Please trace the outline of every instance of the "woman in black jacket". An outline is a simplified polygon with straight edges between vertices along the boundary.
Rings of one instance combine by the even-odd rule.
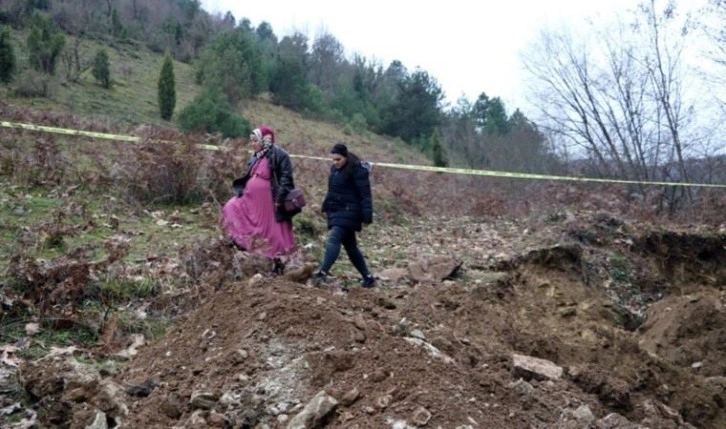
[[[364,163],[354,154],[349,152],[345,144],[336,143],[330,152],[333,163],[331,167],[328,182],[328,191],[322,206],[322,211],[326,214],[329,234],[324,258],[317,272],[313,278],[313,284],[317,286],[323,283],[330,270],[340,254],[341,244],[344,248],[351,262],[360,273],[363,279],[362,286],[369,289],[375,285],[375,279],[368,269],[365,259],[357,245],[356,232],[361,231],[363,225],[372,223],[373,207],[369,176],[370,164]]]

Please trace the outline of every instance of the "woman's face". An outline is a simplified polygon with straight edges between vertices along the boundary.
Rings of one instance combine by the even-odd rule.
[[[255,136],[254,135],[250,137],[250,144],[252,145],[253,149],[254,152],[258,152],[262,150],[263,146],[262,142]]]
[[[339,154],[331,154],[331,159],[334,165],[337,169],[340,169],[344,167],[347,161],[347,158]]]

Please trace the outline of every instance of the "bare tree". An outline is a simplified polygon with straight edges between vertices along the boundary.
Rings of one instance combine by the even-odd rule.
[[[710,0],[708,6],[702,11],[702,27],[705,31],[706,38],[709,43],[704,43],[704,52],[705,56],[710,62],[707,72],[707,78],[713,85],[722,89],[720,93],[714,94],[723,110],[726,111],[726,97],[723,90],[726,86],[726,0]]]
[[[595,58],[597,50],[578,40],[568,31],[542,33],[539,45],[525,61],[526,68],[539,82],[537,97],[547,125],[568,138],[573,145],[595,160],[601,174],[629,177],[646,175],[637,166],[633,154],[638,151],[631,145],[644,130],[637,125],[644,123],[638,116],[643,114],[642,109],[630,108],[642,99],[644,76],[636,74],[626,52],[617,52],[618,43],[605,46],[605,58]]]
[[[75,83],[79,82],[81,74],[90,67],[82,57],[82,44],[83,40],[81,36],[76,36],[71,46],[66,46],[61,55],[61,60],[65,74],[65,77],[67,81]]]
[[[647,0],[625,22],[621,19],[607,27],[599,27],[591,22],[586,31],[575,34],[566,29],[557,31],[545,30],[524,57],[524,65],[533,78],[533,94],[548,128],[564,137],[581,154],[593,160],[599,174],[637,180],[651,180],[661,178],[686,181],[689,177],[686,166],[687,148],[683,141],[683,128],[689,126],[688,115],[691,110],[684,100],[682,53],[687,33],[676,26],[685,22],[676,18],[675,9],[671,1],[661,7],[656,0]]]
[[[654,98],[662,112],[662,126],[669,134],[671,146],[676,158],[681,181],[688,182],[689,176],[684,153],[686,149],[682,140],[681,129],[686,120],[683,110],[682,63],[681,59],[684,46],[680,39],[674,42],[670,40],[670,36],[684,36],[688,28],[688,23],[685,23],[681,34],[669,32],[669,25],[674,16],[675,8],[673,1],[668,1],[662,12],[658,14],[656,0],[651,0],[647,3],[642,3],[640,7],[641,13],[645,16],[648,27],[646,33],[650,42],[647,46],[650,52],[645,59],[645,63],[650,79]],[[690,188],[684,188],[685,193],[690,203],[694,200]]]

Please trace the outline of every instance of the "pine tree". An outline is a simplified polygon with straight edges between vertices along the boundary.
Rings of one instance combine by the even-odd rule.
[[[112,32],[115,37],[124,37],[125,29],[121,20],[121,18],[117,10],[114,8],[111,15],[111,24]]]
[[[448,164],[445,159],[443,149],[441,144],[441,140],[438,128],[435,129],[431,138],[432,148],[432,159],[435,167],[444,167]]]
[[[103,87],[107,89],[111,87],[110,64],[108,55],[104,49],[100,49],[96,54],[94,58],[94,62],[93,66],[92,73],[94,77]]]
[[[12,80],[16,69],[16,59],[14,49],[10,39],[10,31],[6,28],[0,28],[0,83],[7,84]]]
[[[161,118],[165,120],[170,120],[174,112],[176,101],[175,80],[172,60],[170,54],[167,52],[162,66],[158,83],[158,100]]]
[[[35,13],[27,41],[29,63],[34,69],[49,74],[54,74],[57,61],[65,44],[65,37],[47,16]]]

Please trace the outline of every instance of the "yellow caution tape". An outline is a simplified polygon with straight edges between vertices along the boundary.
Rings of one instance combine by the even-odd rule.
[[[34,131],[44,132],[76,136],[81,136],[101,139],[139,143],[145,140],[141,137],[135,136],[78,130],[77,130],[23,123],[17,123],[4,121],[0,121],[0,126],[8,128],[16,128]],[[196,144],[197,147],[208,150],[222,150],[223,148],[214,145],[202,144]],[[171,144],[176,143],[171,141],[157,140],[162,143],[167,143]]]
[[[710,188],[726,188],[726,184],[687,183],[683,182],[648,181],[594,178],[584,177],[550,175],[527,173],[443,167],[375,162],[374,166],[412,170],[454,174],[474,175],[481,176],[518,179],[586,182],[620,184],[697,187]],[[138,143],[144,141],[142,137],[61,128],[31,124],[0,121],[0,127],[25,129],[35,131],[112,140]],[[206,144],[194,144],[199,148],[218,151],[227,149],[219,146]],[[291,154],[290,156],[296,158],[328,161],[330,158]],[[158,142],[172,144],[176,142],[159,140]]]

